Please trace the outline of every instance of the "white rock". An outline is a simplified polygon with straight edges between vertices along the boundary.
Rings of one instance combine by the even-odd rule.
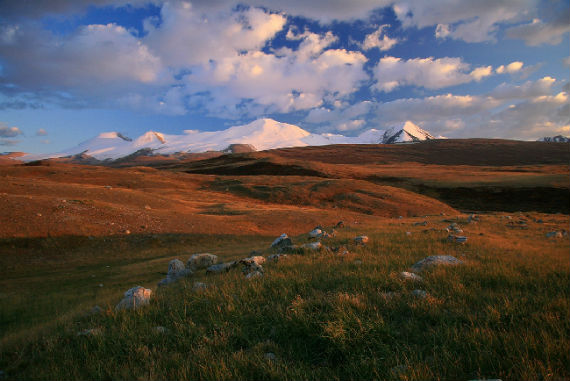
[[[369,239],[367,236],[359,236],[354,239],[355,243],[355,244],[360,245],[366,245],[364,244],[368,243]]]
[[[412,291],[412,295],[419,298],[424,299],[427,297],[427,292],[423,290],[416,289]]]
[[[287,257],[289,255],[285,254],[272,254],[274,255],[270,255],[267,259],[269,261],[277,262],[281,259],[283,259]]]
[[[263,273],[259,271],[254,271],[252,272],[251,272],[246,275],[246,279],[251,279],[256,278],[263,277]]]
[[[302,245],[302,248],[312,250],[317,250],[321,248],[322,246],[321,242],[317,241],[315,242],[309,243]]]
[[[245,258],[239,261],[243,264],[246,265],[250,265],[254,264],[258,265],[262,265],[267,260],[262,256],[254,256],[246,258]]]
[[[436,266],[447,265],[458,265],[463,263],[462,261],[452,256],[446,255],[441,255],[437,256],[430,256],[418,262],[411,267],[415,272],[420,272],[427,268]]]
[[[320,237],[323,233],[322,229],[316,228],[307,234],[309,234],[309,237],[314,238]]]
[[[292,245],[292,241],[291,240],[288,236],[287,234],[283,233],[281,236],[274,240],[272,244],[271,245],[272,249],[274,247],[291,246]]]
[[[548,232],[546,235],[547,238],[562,238],[563,236],[563,234],[559,231],[551,231],[553,232]]]
[[[199,254],[193,254],[188,260],[186,264],[186,268],[194,271],[207,268],[217,263],[219,258],[215,255],[208,253],[201,253]]]
[[[167,277],[159,282],[157,286],[164,286],[172,283],[184,277],[191,275],[192,271],[190,269],[186,269],[183,262],[177,259],[174,259],[169,262]]]
[[[229,262],[218,264],[217,264],[210,266],[206,269],[206,273],[220,273],[227,272],[238,265],[238,262],[234,261],[230,262]]]
[[[403,280],[410,281],[414,281],[419,282],[423,281],[423,278],[420,276],[414,273],[408,272],[402,272],[401,271],[400,276]]]
[[[136,286],[126,291],[123,298],[117,305],[114,310],[120,311],[118,310],[136,309],[148,304],[149,304],[152,291],[141,286]]]

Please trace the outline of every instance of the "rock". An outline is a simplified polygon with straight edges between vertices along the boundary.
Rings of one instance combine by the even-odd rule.
[[[455,236],[455,242],[464,244],[463,243],[467,242],[468,238],[465,236]]]
[[[166,327],[162,326],[157,326],[153,328],[154,332],[158,334],[165,334],[169,331],[168,330]]]
[[[151,210],[152,208],[148,205],[146,205],[144,206],[145,210]]]
[[[412,225],[416,226],[427,226],[428,222],[426,221],[422,221],[424,222],[417,222]]]
[[[266,259],[262,256],[253,256],[251,257],[245,258],[241,260],[240,261],[241,264],[247,265],[251,265],[255,264],[257,265],[261,265],[266,262]]]
[[[86,329],[77,333],[77,336],[98,336],[102,334],[102,330],[99,328],[93,328],[89,329]]]
[[[192,271],[194,271],[207,268],[217,263],[219,258],[215,255],[208,253],[201,253],[199,254],[194,254],[190,257],[186,263],[186,268]]]
[[[291,240],[288,236],[287,234],[283,233],[281,236],[274,240],[272,244],[271,243],[271,248],[280,248],[290,246],[294,245],[293,244]]]
[[[274,353],[270,352],[264,354],[265,359],[269,361],[275,361],[276,359],[276,355]]]
[[[202,282],[194,282],[193,286],[192,291],[197,292],[202,291],[207,289],[207,284]]]
[[[401,293],[390,291],[386,292],[382,292],[380,295],[386,300],[391,300],[397,297],[398,297],[402,296],[399,294]]]
[[[164,286],[172,283],[182,278],[187,276],[192,275],[192,271],[190,269],[186,269],[183,262],[177,259],[174,259],[169,262],[167,277],[159,282],[157,286]]]
[[[319,241],[315,241],[317,242],[308,243],[301,246],[301,248],[311,250],[319,250],[322,246],[321,242]]]
[[[116,311],[131,309],[136,309],[148,304],[149,304],[152,291],[141,286],[136,286],[126,291],[123,298],[117,305],[115,308]]]
[[[357,265],[361,265],[363,263],[362,260],[357,259],[353,261],[353,264]]]
[[[246,279],[252,279],[256,278],[263,277],[264,274],[262,272],[258,271],[255,271],[251,272],[246,275]]]
[[[287,257],[289,255],[285,254],[272,254],[274,255],[270,255],[267,259],[269,261],[277,262],[281,259],[283,259]]]
[[[345,225],[343,221],[339,221],[335,226],[336,229],[341,228],[343,228]]]
[[[350,253],[346,247],[342,246],[338,247],[336,247],[332,249],[333,252],[340,256],[344,256],[350,254]]]
[[[294,253],[299,250],[299,247],[296,245],[291,245],[287,246],[284,246],[279,248],[277,251],[279,254],[288,253]]]
[[[408,231],[404,234],[406,234],[406,236],[411,236],[412,234],[412,233]]]
[[[423,278],[420,276],[414,273],[408,272],[401,272],[400,274],[400,278],[407,281],[414,281],[419,282],[423,281]]]
[[[233,262],[229,262],[218,264],[217,264],[210,266],[206,269],[206,273],[208,274],[215,273],[220,273],[227,272],[234,268],[238,265],[238,261],[231,261]]]
[[[264,270],[262,266],[255,263],[250,263],[252,264],[245,264],[242,270],[242,272],[246,275],[253,272],[257,272],[264,273]]]
[[[323,233],[322,229],[316,228],[312,230],[312,231],[308,233],[309,237],[313,238],[317,238],[321,236]]]
[[[124,231],[125,236],[126,235],[130,235],[131,234],[130,229],[129,231],[128,229]]]
[[[554,231],[546,233],[546,237],[549,238],[562,238],[563,236],[563,234],[559,231]]]
[[[91,315],[97,315],[102,313],[103,311],[103,310],[100,306],[96,305],[90,309],[88,314]]]
[[[413,271],[420,272],[427,268],[444,265],[456,265],[463,264],[462,261],[452,256],[446,255],[440,255],[438,256],[429,256],[413,265],[411,268]]]
[[[422,299],[428,298],[427,297],[427,292],[423,290],[416,289],[412,291],[412,295],[415,297]]]
[[[355,244],[358,245],[366,245],[364,244],[368,243],[369,239],[367,236],[359,236],[355,238],[354,237]]]
[[[458,224],[454,222],[445,229],[449,232],[459,233],[462,233],[463,231],[459,226]]]

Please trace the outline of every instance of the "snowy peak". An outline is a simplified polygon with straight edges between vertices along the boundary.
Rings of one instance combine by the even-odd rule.
[[[410,121],[406,121],[402,126],[396,126],[389,129],[384,133],[382,141],[383,144],[389,144],[411,142],[416,142],[434,139],[436,138],[429,133]]]
[[[234,152],[244,152],[289,147],[316,146],[334,144],[384,144],[410,142],[415,142],[434,138],[432,135],[410,122],[392,128],[386,131],[374,129],[366,131],[355,137],[349,137],[337,134],[324,133],[324,134],[311,133],[295,125],[278,122],[271,119],[263,118],[244,125],[234,126],[222,131],[208,131],[186,130],[182,135],[169,135],[150,130],[134,140],[116,132],[109,132],[103,133],[92,139],[86,141],[71,149],[50,155],[27,155],[23,160],[34,160],[59,157],[70,157],[80,154],[100,160],[114,160],[140,152],[148,154],[200,153],[209,151]]]
[[[570,142],[570,137],[566,137],[561,135],[556,135],[558,136],[548,137],[544,137],[540,139],[538,139],[538,141],[549,142],[559,142],[566,143]]]

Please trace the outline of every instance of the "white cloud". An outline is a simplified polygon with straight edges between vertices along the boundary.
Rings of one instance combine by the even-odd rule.
[[[520,71],[523,67],[524,63],[519,61],[515,61],[511,63],[505,66],[506,65],[500,65],[496,70],[496,74],[501,74],[506,73],[513,74]]]
[[[492,67],[479,67],[470,72],[470,65],[462,61],[461,58],[452,58],[448,57],[436,59],[432,57],[403,60],[399,58],[387,56],[381,59],[374,69],[374,77],[377,81],[376,88],[382,91],[388,92],[393,90],[398,87],[407,85],[423,87],[430,89],[438,89],[470,82],[473,81],[479,81],[492,73]]]
[[[404,27],[421,27],[436,26],[436,38],[450,38],[463,40],[467,42],[474,42],[495,41],[497,32],[500,24],[519,22],[529,19],[530,14],[536,12],[538,0],[521,0],[517,1],[503,0],[481,0],[477,1],[445,0],[434,2],[422,0],[396,1],[393,7],[398,19],[402,22]]]
[[[369,101],[364,101],[351,105],[339,104],[333,105],[330,108],[324,107],[315,108],[310,111],[304,121],[310,124],[319,125],[327,131],[350,131],[360,129],[365,125],[368,114],[374,109],[374,103]]]
[[[528,46],[535,46],[543,44],[549,44],[554,45],[559,44],[562,40],[563,35],[570,32],[570,8],[566,4],[566,8],[552,16],[552,18],[548,23],[538,18],[533,19],[531,22],[510,28],[506,32],[507,37],[514,39],[523,39]]]
[[[551,136],[569,131],[570,119],[568,115],[568,95],[565,91],[553,95],[552,90],[556,81],[548,76],[534,82],[529,81],[519,86],[508,84],[502,84],[486,95],[458,95],[450,94],[421,98],[400,99],[380,104],[375,108],[376,120],[380,125],[389,125],[409,120],[432,132],[433,134],[459,138],[470,137],[489,137],[527,139],[534,140],[543,136]]]
[[[46,130],[42,128],[41,128],[36,131],[36,136],[47,136],[48,134]]]
[[[4,123],[0,123],[0,137],[6,138],[10,138],[15,137],[19,135],[22,135],[22,131],[17,127],[14,126],[10,127]]]
[[[395,45],[400,41],[396,38],[391,38],[385,33],[385,29],[390,26],[387,24],[381,26],[374,32],[365,36],[365,38],[361,46],[365,50],[369,50],[377,48],[381,51],[386,51],[391,49]]]

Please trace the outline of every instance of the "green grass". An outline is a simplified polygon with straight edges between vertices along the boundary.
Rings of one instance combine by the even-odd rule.
[[[513,232],[491,220],[465,228],[472,238],[466,245],[448,244],[442,231],[426,231],[396,222],[381,229],[370,227],[342,229],[330,245],[350,244],[352,237],[365,233],[372,241],[367,247],[351,248],[351,254],[341,257],[326,251],[293,255],[278,262],[264,265],[266,276],[248,282],[238,269],[226,274],[206,276],[202,273],[154,293],[150,306],[137,311],[115,313],[112,308],[126,289],[137,284],[153,286],[166,270],[168,260],[175,257],[186,260],[186,256],[175,255],[183,246],[218,253],[226,259],[244,257],[250,250],[267,247],[271,239],[266,237],[215,237],[209,243],[196,237],[174,236],[145,255],[129,246],[133,263],[126,261],[120,269],[129,269],[124,278],[117,277],[109,296],[107,313],[89,317],[77,315],[56,321],[49,330],[28,337],[23,334],[2,342],[0,367],[13,379],[396,379],[406,380],[495,378],[533,380],[570,378],[570,335],[569,270],[567,260],[568,240],[546,240],[540,230]],[[424,257],[439,254],[453,255],[465,261],[465,265],[427,271],[422,285],[402,281],[397,274]],[[76,333],[86,328],[101,328],[100,336],[80,337]],[[492,235],[509,231],[515,242],[496,241]],[[210,288],[202,292],[191,291],[195,280],[207,282]],[[84,267],[85,275],[102,266],[100,258]],[[410,292],[418,287],[430,295],[425,299],[415,298]],[[59,297],[54,283],[45,292],[52,301]],[[79,285],[84,276],[78,274],[67,286]],[[167,327],[167,334],[155,333],[155,326]],[[269,351],[277,356],[275,362],[264,358]],[[399,296],[387,298],[384,292],[397,292]],[[296,243],[303,243],[306,237],[296,237]],[[57,277],[56,270],[46,278]]]

